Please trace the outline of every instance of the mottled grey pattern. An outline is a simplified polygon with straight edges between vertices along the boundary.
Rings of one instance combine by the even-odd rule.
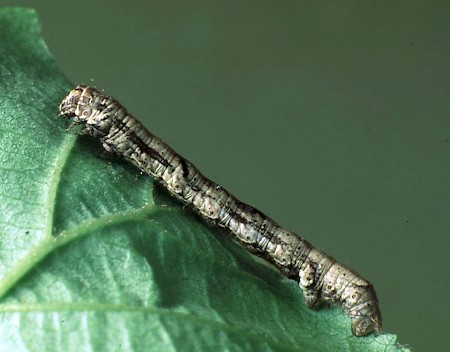
[[[190,205],[208,221],[228,230],[232,236],[250,251],[272,263],[287,277],[297,281],[304,294],[306,305],[316,309],[321,302],[340,304],[351,318],[353,334],[357,336],[366,335],[372,331],[381,332],[381,316],[373,285],[351,270],[339,264],[331,257],[314,247],[301,237],[281,227],[274,221],[256,209],[238,200],[227,191],[201,174],[194,165],[179,155],[160,139],[152,134],[122,106],[114,99],[104,95],[95,89],[87,86],[78,86],[65,97],[59,107],[61,116],[74,119],[69,129],[79,125],[85,126],[80,133],[98,137],[107,152],[124,157],[144,172],[154,177],[174,196],[186,204]]]

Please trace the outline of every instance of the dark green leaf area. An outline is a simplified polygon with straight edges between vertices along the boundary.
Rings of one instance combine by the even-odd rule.
[[[396,351],[395,334],[357,338],[351,335],[349,319],[338,306],[316,312],[305,307],[302,294],[295,282],[288,280],[237,245],[222,231],[211,229],[154,183],[149,176],[141,175],[137,169],[121,160],[100,158],[101,147],[97,140],[65,132],[69,122],[57,117],[59,101],[74,87],[58,70],[41,37],[37,17],[33,11],[24,9],[2,9],[0,15],[0,86],[0,230],[0,351],[328,351]]]
[[[54,251],[26,276],[3,301],[5,309],[12,309],[8,313],[42,332],[45,339],[54,343],[68,334],[79,341],[78,346],[97,346],[101,350],[110,344],[133,344],[138,351],[152,341],[152,346],[167,350],[207,350],[211,348],[242,350],[329,350],[322,340],[324,336],[332,340],[337,350],[345,350],[354,344],[355,350],[365,350],[362,346],[375,339],[349,337],[348,321],[338,309],[324,310],[317,313],[306,308],[296,284],[281,277],[269,267],[253,261],[247,254],[234,247],[235,255],[224,249],[220,240],[205,227],[199,225],[196,219],[172,207],[158,212],[149,219],[140,219],[96,231]],[[374,341],[380,343],[380,337]]]
[[[0,233],[2,237],[0,245],[0,277],[11,277],[12,271],[17,270],[17,261],[25,258],[33,248],[42,243],[49,231],[49,216],[51,212],[50,198],[56,186],[55,180],[52,176],[59,159],[64,143],[68,137],[63,133],[63,126],[56,123],[57,107],[56,102],[63,97],[69,85],[65,77],[60,74],[41,37],[37,19],[33,11],[20,9],[5,9],[0,14],[0,84],[1,90],[0,101]],[[4,292],[4,286],[0,285],[0,292]]]
[[[149,176],[141,174],[138,169],[121,159],[106,158],[101,152],[101,144],[89,137],[82,137],[70,152],[60,176],[56,200],[57,206],[55,210],[53,225],[53,232],[56,236],[69,228],[92,219],[97,219],[107,215],[128,212],[145,207],[150,207],[154,204],[152,193],[152,180]],[[59,122],[64,124],[64,120]]]

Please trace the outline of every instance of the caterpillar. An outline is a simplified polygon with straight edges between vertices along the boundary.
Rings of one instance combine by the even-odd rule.
[[[284,228],[255,208],[240,201],[219,185],[202,175],[193,164],[178,154],[159,138],[152,134],[115,99],[105,95],[91,87],[79,85],[64,98],[59,106],[59,116],[73,120],[67,131],[79,125],[84,126],[78,133],[98,138],[107,153],[114,154],[124,158],[161,183],[169,193],[185,204],[190,206],[208,222],[226,230],[232,237],[254,255],[261,257],[271,263],[285,276],[296,281],[303,292],[305,302],[308,307],[318,309],[321,302],[340,305],[350,318],[352,333],[356,336],[364,336],[374,331],[380,334],[382,326],[382,320],[378,302],[373,285],[350,269],[338,263],[330,256],[314,247],[303,238]]]

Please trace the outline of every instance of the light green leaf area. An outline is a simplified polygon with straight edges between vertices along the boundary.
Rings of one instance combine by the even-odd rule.
[[[0,13],[0,212],[0,351],[324,351],[397,351],[395,334],[358,338],[351,335],[349,318],[337,307],[316,312],[305,307],[302,294],[295,282],[286,279],[273,269],[259,262],[219,231],[210,229],[153,183],[152,179],[124,161],[99,158],[100,146],[97,141],[65,132],[68,122],[57,117],[59,101],[74,87],[59,71],[41,36],[35,11],[24,9],[2,9]]]

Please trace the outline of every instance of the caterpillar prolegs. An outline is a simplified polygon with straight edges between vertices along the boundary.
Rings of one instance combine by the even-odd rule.
[[[322,301],[341,305],[351,319],[353,335],[363,336],[373,331],[381,332],[381,316],[375,291],[373,285],[351,270],[338,263],[330,256],[315,248],[303,238],[284,228],[258,210],[240,201],[223,188],[202,175],[194,165],[171,149],[165,142],[153,135],[116,100],[90,87],[80,85],[74,89],[64,98],[59,107],[60,116],[68,119],[74,118],[69,130],[79,125],[84,126],[80,133],[99,138],[106,151],[123,157],[131,162],[144,172],[152,176],[164,186],[172,195],[193,208],[205,219],[226,230],[239,242],[252,253],[263,258],[276,266],[279,271],[289,278],[297,281],[304,294],[304,298],[308,307],[317,308]]]

